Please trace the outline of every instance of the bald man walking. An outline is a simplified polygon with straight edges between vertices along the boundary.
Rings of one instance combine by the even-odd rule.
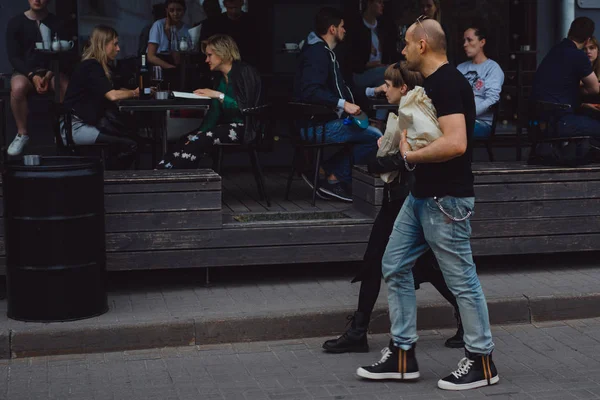
[[[415,351],[417,339],[416,322],[416,298],[411,270],[419,256],[431,248],[437,259],[449,288],[456,297],[464,327],[465,357],[459,361],[458,369],[438,382],[438,387],[447,390],[467,390],[495,384],[500,380],[492,358],[493,345],[486,301],[477,275],[470,244],[471,229],[469,220],[474,208],[473,176],[471,167],[473,130],[476,113],[473,92],[468,82],[455,67],[448,65],[446,53],[446,39],[442,28],[438,22],[419,18],[406,32],[404,53],[410,70],[419,71],[425,77],[424,88],[436,109],[443,136],[422,149],[412,151],[404,133],[399,147],[407,169],[414,170],[414,181],[409,194],[396,220],[382,262],[383,275],[388,287],[388,300],[391,323],[391,340],[380,361],[370,366],[358,368],[357,375],[366,379],[416,380],[420,377]]]

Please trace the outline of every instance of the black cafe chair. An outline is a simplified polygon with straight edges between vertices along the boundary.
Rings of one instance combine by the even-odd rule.
[[[549,138],[560,139],[558,131],[559,122],[558,121],[563,112],[572,109],[570,104],[557,103],[542,101],[533,101],[529,103],[528,118],[528,135],[530,142],[534,145]]]
[[[317,135],[313,135],[310,139],[306,133],[309,130],[325,129],[325,124],[332,119],[338,118],[332,108],[321,105],[294,102],[290,102],[285,104],[281,105],[277,113],[278,117],[288,121],[291,134],[291,142],[294,152],[291,170],[287,182],[285,197],[286,201],[289,197],[289,194],[294,175],[297,171],[302,171],[304,167],[304,157],[307,151],[315,152],[311,179],[313,177],[312,207],[316,202],[317,191],[319,186],[319,170],[323,161],[323,153],[326,148],[342,148],[351,153],[353,144],[352,142],[341,143],[326,143],[326,134],[322,134],[320,140],[317,139]]]
[[[102,143],[87,145],[79,145],[75,144],[72,134],[72,123],[73,111],[60,104],[53,103],[53,128],[55,139],[56,149],[57,155],[76,156],[86,156],[99,157],[106,166],[106,158],[109,145]],[[62,121],[63,123],[64,128],[61,128]],[[61,130],[64,132],[64,140]]]
[[[246,126],[252,124],[256,127],[257,134],[254,140],[248,143],[241,142],[235,143],[220,143],[216,144],[216,151],[214,165],[214,171],[221,175],[223,159],[226,152],[246,152],[250,159],[254,176],[258,190],[260,200],[266,202],[268,208],[272,205],[266,189],[263,172],[259,157],[259,153],[264,152],[269,152],[273,150],[274,136],[274,118],[272,106],[268,104],[242,110]]]

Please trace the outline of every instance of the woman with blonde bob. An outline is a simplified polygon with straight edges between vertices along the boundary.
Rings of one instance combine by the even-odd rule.
[[[241,61],[240,53],[237,44],[230,36],[220,34],[212,36],[202,43],[202,50],[206,56],[206,60],[211,72],[217,73],[214,82],[213,89],[199,89],[193,92],[198,95],[210,97],[212,101],[208,112],[200,127],[196,130],[181,137],[175,146],[174,150],[166,155],[164,160],[159,163],[159,168],[169,169],[174,168],[197,168],[201,157],[205,154],[211,153],[215,144],[224,143],[250,143],[256,136],[256,131],[252,123],[247,126],[242,115],[242,110],[260,105],[261,99],[261,79],[255,68]]]
[[[75,145],[88,145],[98,143],[110,143],[112,150],[109,155],[108,166],[116,169],[127,168],[133,160],[137,149],[137,142],[127,135],[127,131],[115,127],[116,110],[114,102],[139,96],[139,87],[134,90],[124,89],[117,90],[113,88],[112,76],[110,64],[115,60],[120,50],[117,32],[113,28],[106,26],[96,26],[92,32],[87,47],[83,50],[82,60],[75,69],[67,89],[64,102],[64,106],[72,111],[72,136]],[[63,124],[63,141],[66,141]],[[113,116],[106,118],[110,112]]]
[[[400,152],[396,154],[377,158],[371,161],[368,166],[369,172],[380,173],[399,171],[398,177],[384,187],[384,197],[382,207],[374,222],[366,251],[364,255],[362,268],[352,282],[361,282],[357,310],[350,318],[352,326],[338,338],[327,340],[322,346],[325,351],[332,353],[365,352],[369,350],[367,335],[371,315],[380,291],[382,270],[381,265],[383,256],[396,219],[408,194],[409,173],[406,171],[404,161]],[[423,282],[430,282],[447,301],[454,307],[458,325],[458,332],[446,341],[446,347],[459,348],[464,346],[462,326],[458,312],[458,306],[455,298],[448,288],[433,253],[429,251],[420,256],[412,270],[416,290]],[[405,61],[391,65],[387,68],[384,75],[385,83],[380,87],[370,89],[373,94],[385,93],[388,103],[398,105],[403,97],[416,86],[422,85],[423,79],[420,73],[408,70]]]

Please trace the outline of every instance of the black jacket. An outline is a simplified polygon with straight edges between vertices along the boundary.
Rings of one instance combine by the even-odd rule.
[[[235,99],[240,110],[256,107],[263,104],[262,82],[258,71],[252,66],[241,61],[235,61],[232,66],[230,77]],[[243,139],[244,143],[249,143],[255,139],[259,128],[258,122],[254,117],[246,121],[244,135]],[[215,79],[214,84],[214,89],[219,85],[219,80]]]
[[[312,31],[307,39],[298,58],[298,62],[294,84],[294,100],[302,102],[337,107],[339,99],[343,99],[351,102],[355,102],[352,93],[344,81],[336,55],[322,39]]]
[[[368,165],[368,169],[369,173],[379,173],[379,174],[388,172],[399,171],[399,175],[391,183],[384,185],[384,201],[390,201],[404,200],[407,196],[409,192],[409,180],[411,176],[409,172],[405,168],[403,159],[400,153],[397,153],[393,155],[382,157],[373,156]]]
[[[50,69],[50,58],[46,55],[39,52],[35,51],[35,42],[42,42],[42,37],[36,21],[31,20],[22,13],[11,19],[8,23],[6,30],[6,47],[9,60],[15,71],[27,76],[31,72]],[[56,33],[60,39],[66,39],[62,22],[59,18],[52,14],[48,14],[41,22],[49,28],[51,33],[52,39]]]
[[[347,29],[347,34],[344,47],[345,53],[345,57],[348,67],[351,72],[359,74],[365,71],[370,58],[372,43],[370,29],[364,24],[362,15],[350,20]],[[379,40],[382,57],[381,64],[390,64],[399,61],[401,55],[397,52],[396,45],[396,40],[397,34],[395,26],[392,21],[388,22],[385,18],[379,18],[377,26],[375,30]]]

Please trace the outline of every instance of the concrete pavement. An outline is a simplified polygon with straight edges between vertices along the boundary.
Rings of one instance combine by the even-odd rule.
[[[203,283],[203,270],[156,273],[119,274],[112,282],[109,294],[110,312],[101,316],[80,321],[48,324],[19,322],[6,318],[6,300],[0,301],[0,354],[2,358],[57,354],[101,352],[134,349],[313,337],[337,334],[344,330],[347,315],[355,310],[359,284],[350,285],[351,272],[341,265],[329,274],[322,265],[299,270],[295,267],[286,273],[275,268],[265,269],[221,269],[214,274],[214,284],[207,288]],[[489,303],[492,324],[504,324],[593,317],[600,317],[600,270],[595,253],[584,255],[494,259],[480,261],[480,278]],[[424,284],[417,294],[419,309],[419,325],[422,330],[452,327],[454,323],[451,309],[429,284]],[[387,332],[389,324],[384,283],[370,328],[373,333]]]
[[[492,400],[519,399],[567,400],[600,398],[600,318],[520,325],[494,326],[493,331],[496,348],[494,355],[501,379],[499,385],[466,392],[447,392],[437,389],[436,380],[454,370],[463,353],[459,350],[443,348],[443,341],[452,331],[422,331],[417,353],[422,378],[416,383],[362,381],[353,374],[358,366],[374,363],[380,356],[379,349],[388,344],[387,334],[370,336],[371,353],[334,355],[322,353],[320,346],[325,338],[213,345],[78,355],[49,356],[0,361],[0,398],[10,400],[58,399],[63,400],[195,400],[199,399],[228,400],[377,400],[488,399]]]

